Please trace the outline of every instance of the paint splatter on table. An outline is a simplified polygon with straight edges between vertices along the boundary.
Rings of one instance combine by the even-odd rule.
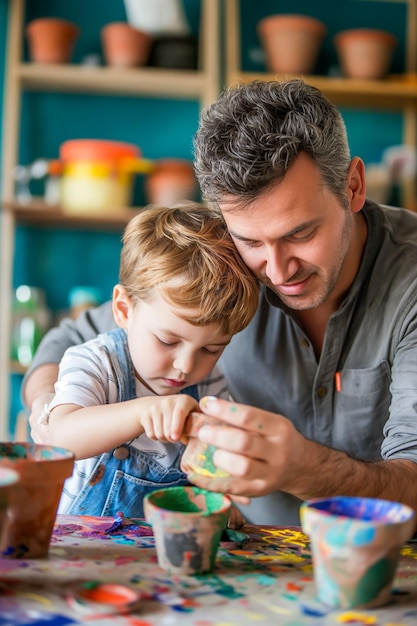
[[[221,544],[214,572],[201,576],[169,577],[157,565],[151,526],[140,520],[128,520],[114,534],[105,533],[112,522],[111,518],[64,516],[57,517],[48,559],[0,559],[0,626],[60,626],[91,623],[100,626],[167,626],[177,624],[195,626],[253,626],[278,624],[282,626],[342,626],[346,625],[399,626],[414,626],[417,622],[417,546],[411,543],[404,546],[390,605],[371,611],[329,611],[315,600],[315,591],[308,539],[298,528],[280,528],[247,526],[243,529],[251,539],[241,544],[229,541]],[[124,605],[120,598],[105,606],[89,601],[97,590],[107,590],[106,582],[127,590],[130,604]]]

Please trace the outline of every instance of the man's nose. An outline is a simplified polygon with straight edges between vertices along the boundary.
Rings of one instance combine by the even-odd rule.
[[[286,251],[283,247],[276,245],[267,248],[265,261],[264,274],[273,285],[279,285],[285,283],[289,275],[287,266],[288,264]]]

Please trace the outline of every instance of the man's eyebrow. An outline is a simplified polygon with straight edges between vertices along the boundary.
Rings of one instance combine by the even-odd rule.
[[[256,240],[252,238],[244,237],[244,236],[234,232],[235,231],[229,230],[229,232],[232,237],[241,241],[256,241]]]
[[[293,235],[304,230],[311,228],[319,224],[321,220],[317,219],[314,219],[298,225],[292,230],[282,235],[282,238],[288,237]],[[249,237],[244,236],[234,232],[233,230],[229,229],[229,232],[232,237],[238,240],[245,242],[255,242],[259,240]]]

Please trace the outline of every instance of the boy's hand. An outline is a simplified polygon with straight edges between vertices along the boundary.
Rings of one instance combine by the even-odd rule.
[[[185,423],[188,416],[192,411],[198,410],[198,402],[193,398],[185,394],[177,394],[168,396],[150,397],[145,409],[141,401],[139,421],[144,430],[146,435],[151,439],[174,443],[179,441],[183,432]]]

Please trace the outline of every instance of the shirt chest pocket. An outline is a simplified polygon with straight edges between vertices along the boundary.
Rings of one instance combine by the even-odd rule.
[[[335,393],[334,408],[333,439],[333,447],[340,449],[352,456],[364,460],[376,460],[381,458],[381,445],[383,438],[383,427],[389,416],[389,407],[391,402],[390,383],[390,369],[388,363],[384,361],[374,368],[360,369],[346,369],[341,372],[341,386],[340,391]]]

